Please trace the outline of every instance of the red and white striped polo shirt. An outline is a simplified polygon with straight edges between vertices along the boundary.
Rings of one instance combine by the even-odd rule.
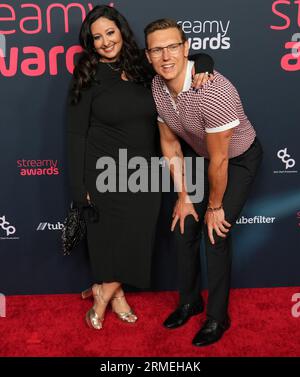
[[[162,77],[158,75],[155,76],[152,83],[152,90],[158,114],[158,120],[167,124],[173,132],[188,143],[195,151],[200,156],[209,158],[206,146],[205,137],[205,133],[210,133],[221,132],[233,128],[233,132],[229,147],[229,158],[235,157],[245,152],[252,144],[256,135],[255,131],[244,112],[242,104],[238,93],[236,89],[229,80],[216,71],[214,71],[214,80],[206,83],[203,88],[196,91],[191,88],[192,78],[192,69],[194,62],[188,61],[184,85],[182,91],[177,97],[176,104],[172,97]]]

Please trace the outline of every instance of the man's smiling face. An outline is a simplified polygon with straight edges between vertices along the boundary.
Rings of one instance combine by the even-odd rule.
[[[167,81],[175,79],[181,75],[186,65],[188,54],[189,46],[187,41],[183,42],[179,30],[173,27],[167,29],[157,30],[147,35],[147,49],[146,53],[149,61],[153,66],[154,70]],[[154,49],[166,47],[170,45],[170,48],[164,48],[159,55]],[[176,44],[179,44],[176,49]]]

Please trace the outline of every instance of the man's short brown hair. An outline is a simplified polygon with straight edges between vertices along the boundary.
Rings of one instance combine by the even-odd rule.
[[[147,25],[144,30],[145,40],[145,44],[146,48],[148,47],[147,42],[147,37],[149,34],[154,32],[158,30],[163,30],[171,28],[177,28],[180,33],[181,39],[182,37],[182,42],[185,42],[187,40],[182,28],[175,20],[166,18],[162,18],[164,19],[159,19],[152,22]]]

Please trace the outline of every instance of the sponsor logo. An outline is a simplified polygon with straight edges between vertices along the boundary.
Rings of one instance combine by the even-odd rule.
[[[274,21],[270,27],[273,31],[280,31],[290,29],[296,24],[299,29],[300,27],[300,0],[277,0],[273,2],[272,7],[272,11],[275,17]],[[296,32],[294,28],[291,34],[291,39],[285,43],[283,47],[288,51],[283,55],[280,63],[283,70],[291,72],[300,70],[300,33]]]
[[[57,166],[58,162],[58,160],[30,160],[20,159],[22,160],[17,160],[17,166],[20,170],[19,169],[19,174],[22,176],[36,176],[47,175],[49,176],[56,175],[60,174],[59,169]]]
[[[74,56],[82,51],[81,45],[73,45],[68,47],[61,45],[53,45],[46,49],[39,46],[32,46],[32,35],[46,33],[52,36],[54,41],[62,40],[61,33],[70,34],[70,24],[74,32],[78,29],[88,12],[94,8],[94,4],[90,1],[85,5],[78,2],[73,2],[69,4],[54,3],[42,5],[38,4],[19,2],[19,6],[11,4],[0,4],[0,11],[6,16],[0,18],[0,75],[7,77],[13,77],[17,75],[19,70],[26,76],[36,77],[48,74],[52,76],[58,75],[58,67],[62,66],[61,61],[62,55],[65,62],[65,67],[72,75],[74,67]],[[23,34],[22,40],[28,38],[24,46],[13,46],[7,48],[9,36],[15,34],[19,35]],[[63,25],[64,29],[54,30],[53,25],[55,20],[60,19],[59,25]],[[111,2],[109,6],[113,7],[115,3]]]
[[[292,306],[291,313],[294,318],[299,318],[300,316],[300,293],[297,293],[293,294],[291,301],[296,303]]]
[[[230,20],[206,20],[202,21],[198,20],[194,21],[186,20],[177,21],[181,26],[189,42],[191,49],[196,50],[207,50],[205,49],[218,50],[218,49],[225,50],[230,49],[230,37],[227,35],[229,34]]]
[[[64,4],[56,2],[51,4],[46,4],[46,2],[39,2],[40,4],[21,2],[15,2],[15,4],[0,4],[0,11],[4,16],[0,18],[0,33],[2,36],[0,42],[0,75],[7,77],[14,77],[20,72],[26,76],[34,77],[47,75],[54,76],[59,75],[58,68],[62,68],[61,60],[64,60],[65,67],[72,75],[74,67],[74,56],[83,50],[79,44],[68,46],[54,44],[59,40],[63,40],[62,33],[69,34],[71,31],[75,33],[85,18],[88,12],[94,8],[94,4],[90,2],[83,4],[80,2],[72,2],[68,4]],[[32,40],[40,40],[31,36],[40,34],[48,34],[54,43],[46,49],[40,46],[32,45]],[[22,34],[21,40],[25,41],[23,46],[11,46],[7,49],[9,37],[14,34],[19,36]],[[54,25],[59,25],[55,30]],[[109,6],[114,6],[111,2]]]
[[[291,156],[287,151],[287,147],[286,147],[282,149],[281,149],[277,152],[277,156],[282,162],[284,164],[285,170],[276,170],[273,172],[277,174],[280,173],[296,173],[299,171],[295,170],[289,170],[292,168],[296,165],[296,163],[295,159],[291,158]]]
[[[295,166],[295,162],[296,163],[294,159],[290,158],[291,157],[287,152],[287,148],[284,149],[280,150],[279,150],[277,154],[277,157],[282,160],[283,163],[285,163],[285,168],[286,170]]]
[[[299,228],[300,226],[300,211],[297,212],[297,218]]]
[[[251,217],[247,217],[241,216],[236,222],[236,224],[240,225],[249,224],[273,224],[276,218],[276,217],[257,216]]]
[[[3,215],[4,216],[0,216],[0,227],[5,233],[6,236],[4,237],[0,237],[0,239],[19,239],[19,237],[12,237],[16,232],[16,228],[7,221],[5,216]]]
[[[62,230],[64,228],[64,224],[63,224],[59,222],[55,223],[55,224],[47,222],[41,222],[36,229],[38,231],[42,231],[47,230],[51,231],[58,230]]]

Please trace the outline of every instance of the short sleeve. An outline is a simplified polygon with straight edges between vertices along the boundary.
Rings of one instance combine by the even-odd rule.
[[[205,92],[201,105],[201,111],[203,115],[205,123],[205,131],[208,133],[213,133],[225,131],[238,126],[240,122],[237,111],[237,94],[235,88],[229,83],[215,83],[212,81]]]
[[[157,117],[157,121],[162,123],[166,123],[165,122],[159,114]]]
[[[156,107],[157,113],[158,113],[157,120],[158,122],[165,123],[165,122],[162,115],[159,110],[159,97],[158,93],[160,90],[160,85],[161,85],[159,81],[160,79],[159,75],[155,75],[155,76],[152,81],[152,92]]]

